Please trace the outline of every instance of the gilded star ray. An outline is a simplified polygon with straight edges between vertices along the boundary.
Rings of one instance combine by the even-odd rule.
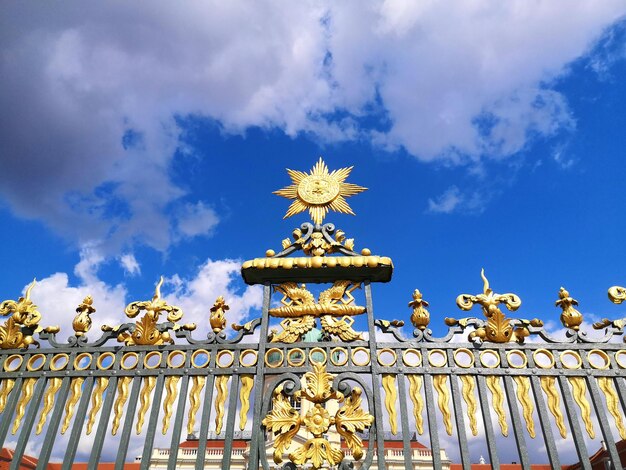
[[[274,192],[274,194],[293,200],[284,217],[284,219],[308,210],[314,224],[321,224],[329,210],[340,213],[355,215],[345,198],[358,194],[368,189],[355,184],[345,182],[354,167],[341,168],[331,172],[321,157],[309,173],[288,169],[286,169],[292,181],[292,184]]]

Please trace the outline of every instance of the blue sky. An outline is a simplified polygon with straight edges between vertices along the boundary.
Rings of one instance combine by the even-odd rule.
[[[363,3],[189,3],[183,8],[165,3],[45,4],[3,2],[0,18],[0,102],[3,117],[0,127],[0,219],[1,299],[16,298],[34,276],[41,281],[31,294],[49,324],[60,323],[67,332],[75,307],[86,294],[94,295],[95,324],[122,322],[125,303],[150,297],[159,275],[166,276],[165,294],[186,311],[186,317],[203,324],[215,297],[223,294],[231,304],[232,321],[256,316],[260,303],[260,290],[242,285],[238,275],[240,262],[280,247],[280,241],[307,219],[306,213],[283,221],[289,202],[271,193],[290,183],[285,167],[308,171],[322,155],[331,169],[355,165],[349,181],[370,189],[348,200],[358,216],[330,214],[327,219],[374,253],[392,257],[396,266],[393,282],[375,287],[376,316],[409,320],[411,292],[418,287],[430,303],[434,329],[441,332],[444,316],[463,316],[455,305],[456,295],[481,291],[480,268],[484,267],[495,291],[516,293],[522,298],[521,317],[558,321],[557,291],[566,286],[590,318],[625,314],[605,297],[608,286],[626,283],[626,253],[623,248],[626,160],[626,5],[622,2],[487,2],[422,4],[388,1]]]

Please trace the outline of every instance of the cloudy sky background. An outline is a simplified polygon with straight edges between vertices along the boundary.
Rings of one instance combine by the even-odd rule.
[[[229,320],[253,318],[261,302],[261,290],[239,282],[240,261],[262,255],[307,220],[305,214],[282,221],[288,202],[270,192],[290,183],[284,167],[308,170],[322,154],[331,168],[356,165],[349,181],[371,189],[349,200],[358,216],[329,215],[328,219],[375,253],[393,257],[396,268],[393,283],[379,287],[374,293],[377,317],[408,319],[410,294],[417,286],[430,302],[434,329],[441,330],[443,316],[461,316],[453,302],[458,294],[481,291],[480,268],[485,267],[495,291],[517,293],[523,301],[519,316],[559,320],[554,304],[560,285],[567,287],[590,318],[624,316],[624,310],[607,302],[606,288],[626,282],[626,254],[623,248],[626,160],[626,6],[623,1],[403,2],[229,2],[162,2],[52,3],[3,2],[0,8],[0,176],[0,223],[0,299],[17,298],[34,276],[40,281],[32,294],[47,324],[61,324],[67,337],[75,307],[87,293],[94,296],[96,326],[123,322],[123,307],[132,300],[148,299],[160,275],[167,277],[163,292],[206,332],[208,309],[219,294],[230,302]]]

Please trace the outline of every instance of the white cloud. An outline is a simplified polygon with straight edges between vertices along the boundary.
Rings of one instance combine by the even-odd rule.
[[[434,200],[432,199],[428,199],[428,209],[430,212],[441,213],[450,213],[455,210],[461,201],[461,196],[459,188],[455,186],[449,188],[442,194]]]
[[[182,133],[177,117],[202,116],[217,120],[226,132],[240,132],[249,127],[278,128],[290,135],[306,132],[328,141],[368,138],[385,148],[403,147],[422,161],[442,159],[458,163],[487,157],[504,158],[524,148],[532,135],[549,135],[576,125],[564,97],[550,87],[555,78],[567,73],[567,64],[585,54],[604,30],[626,12],[623,1],[489,2],[409,2],[399,0],[363,3],[286,2],[279,4],[232,2],[193,2],[183,7],[165,2],[135,3],[101,3],[65,2],[63,6],[4,1],[0,18],[0,73],[3,78],[0,103],[5,118],[0,129],[0,172],[6,175],[0,193],[19,216],[43,219],[57,231],[83,244],[98,242],[104,255],[119,255],[137,241],[162,251],[181,238],[209,232],[215,223],[207,202],[195,203],[202,214],[201,221],[177,220],[177,214],[187,211],[186,191],[173,181],[169,170]],[[373,111],[385,117],[389,128],[375,132],[358,122]]]
[[[195,322],[199,327],[193,336],[204,339],[209,329],[209,310],[218,296],[223,294],[230,308],[227,314],[229,330],[231,322],[242,322],[251,317],[256,310],[260,311],[262,300],[262,288],[258,286],[244,286],[240,278],[241,261],[233,260],[214,260],[208,259],[191,279],[184,279],[176,274],[169,276],[162,293],[170,304],[182,307],[184,314],[183,323]],[[62,328],[58,336],[62,340],[73,334],[72,321],[76,314],[75,309],[87,295],[91,295],[96,312],[91,316],[93,324],[88,335],[92,341],[101,335],[100,328],[104,323],[112,326],[131,321],[124,315],[124,308],[130,300],[146,300],[152,298],[153,292],[148,292],[140,299],[129,299],[126,287],[122,284],[111,286],[96,277],[93,270],[87,267],[88,260],[84,259],[76,269],[77,272],[87,272],[87,276],[74,285],[70,281],[67,273],[57,273],[38,281],[31,294],[31,299],[37,306],[43,317],[42,325],[58,325]],[[171,293],[167,294],[167,287],[174,288]]]
[[[167,284],[173,287],[173,292],[165,297],[169,302],[182,308],[185,313],[184,319],[185,323],[194,322],[198,325],[198,330],[193,334],[199,337],[205,336],[210,329],[209,324],[210,308],[218,297],[222,294],[230,308],[226,313],[228,330],[233,322],[238,323],[251,318],[252,312],[261,308],[262,302],[262,288],[258,286],[249,286],[243,287],[240,277],[241,262],[236,260],[214,260],[208,259],[199,269],[196,275],[190,279],[183,279],[176,275],[169,277]]]
[[[187,204],[181,208],[177,221],[178,231],[182,236],[189,237],[193,237],[201,235],[208,235],[219,222],[219,217],[213,208],[207,206],[201,201],[196,204]]]
[[[139,264],[136,259],[132,253],[126,253],[119,258],[120,263],[127,274],[132,276],[140,274],[141,270]]]
[[[91,315],[93,323],[88,335],[92,341],[101,335],[100,327],[104,324],[116,325],[124,322],[124,309],[126,305],[126,299],[127,291],[123,285],[111,286],[97,279],[91,279],[87,282],[82,281],[76,285],[71,285],[67,273],[57,273],[38,281],[32,291],[31,299],[37,306],[43,317],[42,325],[59,325],[62,331],[57,335],[62,341],[73,334],[72,322],[76,314],[75,310],[87,295],[91,295],[94,301],[95,313]]]
[[[428,199],[428,212],[449,214],[454,212],[463,211],[467,213],[481,213],[485,208],[485,204],[490,197],[477,191],[462,192],[458,187],[453,185],[447,189],[438,197]]]

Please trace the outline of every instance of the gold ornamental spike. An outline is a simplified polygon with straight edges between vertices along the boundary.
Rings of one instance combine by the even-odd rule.
[[[65,408],[65,417],[62,426],[61,430],[61,434],[65,434],[65,433],[69,427],[72,418],[74,414],[74,410],[76,405],[82,394],[82,385],[84,381],[84,378],[79,377],[72,379],[70,386],[70,395],[66,403]]]
[[[619,400],[613,384],[613,379],[610,377],[597,377],[598,384],[605,396],[608,410],[613,417],[621,439],[626,439],[626,428],[623,423],[620,411]]]
[[[593,427],[593,423],[591,419],[591,407],[586,397],[586,387],[585,378],[581,377],[572,377],[567,378],[572,386],[573,395],[574,399],[581,411],[581,416],[585,425],[587,433],[591,439],[595,439],[595,432]]]
[[[41,412],[40,419],[37,425],[36,432],[37,435],[40,435],[47,420],[47,417],[54,404],[56,394],[60,388],[62,383],[63,379],[59,378],[49,378],[49,384],[48,388],[45,393],[43,399],[44,406]]]
[[[95,387],[92,394],[91,401],[91,409],[88,415],[88,418],[86,434],[88,435],[92,432],[96,417],[99,411],[102,406],[103,400],[103,395],[108,386],[109,382],[109,378],[105,377],[98,377],[96,383]]]
[[[254,384],[254,376],[246,374],[240,377],[241,382],[240,395],[239,393],[241,407],[240,410],[240,421],[239,426],[241,431],[244,430],[247,423],[247,413],[250,407],[250,395],[252,388]]]
[[[385,391],[385,406],[389,416],[389,422],[393,436],[397,434],[397,417],[396,402],[397,398],[396,377],[392,374],[383,374],[382,380],[382,384]]]
[[[430,314],[426,308],[429,304],[423,297],[422,293],[417,289],[415,289],[412,295],[413,299],[412,301],[408,303],[408,306],[413,309],[410,319],[415,328],[417,328],[423,331],[427,328],[430,320]]]
[[[495,412],[496,412],[501,430],[503,436],[508,436],[508,426],[506,420],[505,412],[503,407],[504,397],[502,388],[499,382],[499,376],[489,376],[485,378],[487,386],[492,394],[492,404]]]
[[[438,406],[442,414],[446,431],[448,435],[452,436],[452,426],[450,408],[449,404],[450,394],[447,384],[447,375],[435,375],[433,378],[433,384],[438,393]]]
[[[227,305],[223,296],[219,296],[210,310],[210,324],[214,333],[219,333],[224,330],[226,325],[226,321],[225,312],[231,308]]]
[[[216,433],[218,436],[221,432],[223,423],[223,419],[225,408],[225,403],[227,396],[227,385],[230,377],[226,375],[221,375],[215,378],[215,384],[217,392],[215,402],[215,406],[216,416],[215,420],[216,428]]]
[[[564,422],[564,418],[560,406],[560,397],[557,391],[555,381],[555,377],[547,376],[542,376],[540,380],[542,388],[548,399],[548,407],[553,415],[560,432],[561,437],[566,438],[567,434],[566,428]]]
[[[4,379],[0,387],[0,414],[4,411],[9,393],[11,392],[15,384],[15,380],[11,379]]]
[[[202,376],[192,376],[192,382],[193,384],[190,390],[189,395],[189,400],[190,406],[188,414],[187,434],[194,434],[195,421],[197,412],[200,406],[200,394],[205,385],[206,381],[206,377]]]
[[[16,434],[26,410],[28,404],[32,398],[34,390],[35,383],[37,382],[37,378],[28,378],[24,380],[22,386],[21,395],[17,405],[16,412],[16,416],[13,425],[12,430],[12,434]]]
[[[523,414],[526,424],[527,430],[531,438],[536,438],[533,416],[533,410],[534,408],[532,400],[530,396],[530,380],[528,377],[520,376],[514,376],[513,379],[517,385],[517,390],[516,395],[520,404],[522,405]]]
[[[286,169],[292,181],[291,185],[273,192],[275,194],[293,200],[284,217],[284,219],[308,210],[314,224],[321,224],[330,209],[339,213],[355,215],[347,202],[346,198],[364,191],[368,188],[345,182],[353,167],[342,168],[331,172],[321,157],[309,174],[304,172]]]
[[[79,337],[84,335],[88,332],[91,327],[92,323],[91,314],[95,313],[96,310],[93,306],[93,300],[91,296],[86,296],[83,301],[76,309],[77,314],[73,321],[73,328],[75,332],[75,336]]]
[[[473,376],[469,375],[459,375],[462,385],[462,395],[467,406],[467,412],[471,431],[473,436],[478,436],[477,420],[476,418],[477,404],[474,393],[475,385],[475,380]]]
[[[114,417],[112,427],[112,435],[116,435],[120,424],[121,419],[123,414],[124,406],[128,398],[129,386],[133,379],[133,377],[126,376],[119,379],[117,389],[117,396],[116,400],[114,404]]]
[[[143,384],[142,389],[140,393],[140,405],[137,416],[136,431],[138,435],[141,433],[143,425],[145,419],[145,415],[150,405],[150,399],[152,390],[155,388],[156,382],[156,376],[146,376],[143,380]]]
[[[409,395],[412,401],[414,407],[413,411],[415,419],[417,431],[420,436],[424,433],[422,412],[424,407],[423,399],[420,391],[423,385],[423,381],[421,376],[416,374],[409,374],[407,377],[409,381]]]
[[[166,397],[163,403],[163,409],[164,413],[162,433],[164,436],[169,428],[170,419],[172,414],[173,409],[173,405],[175,401],[178,394],[178,384],[180,380],[181,376],[171,376],[166,378],[165,384],[166,392]]]

